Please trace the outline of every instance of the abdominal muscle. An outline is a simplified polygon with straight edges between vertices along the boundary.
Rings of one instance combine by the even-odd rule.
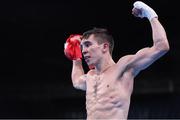
[[[127,92],[125,92],[123,87],[119,81],[116,81],[112,79],[108,79],[108,76],[104,77],[105,76],[92,76],[94,77],[90,77],[87,81],[86,100],[87,118],[88,119],[127,119],[128,112],[129,108],[130,100],[130,95],[127,94]]]

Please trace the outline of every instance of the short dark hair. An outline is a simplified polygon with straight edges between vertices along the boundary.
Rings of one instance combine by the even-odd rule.
[[[101,38],[97,40],[98,44],[103,44],[101,43],[108,42],[109,44],[109,51],[112,57],[112,53],[114,48],[114,40],[112,36],[107,29],[101,28],[94,28],[92,29],[87,31],[83,33],[82,38],[83,39],[88,39],[91,35],[95,35],[93,36],[96,37]]]

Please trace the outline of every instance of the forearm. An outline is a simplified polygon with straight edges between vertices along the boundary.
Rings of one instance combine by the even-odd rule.
[[[138,1],[133,4],[134,6],[133,11],[132,9],[132,14],[136,16],[137,17],[143,18],[143,17],[147,18],[150,22],[152,29],[153,44],[153,48],[157,49],[159,52],[159,50],[161,51],[165,51],[169,50],[169,44],[167,38],[166,33],[163,27],[159,21],[158,18],[158,16],[154,10],[150,7],[144,3],[140,1]]]
[[[73,60],[73,64],[71,78],[72,76],[72,81],[74,81],[80,78],[80,75],[81,77],[84,73],[84,71],[82,65],[82,61],[80,60]]]
[[[164,29],[160,22],[159,22],[158,18],[153,18],[150,22],[152,29],[153,44],[153,46],[160,50],[169,50],[169,45],[165,30]]]

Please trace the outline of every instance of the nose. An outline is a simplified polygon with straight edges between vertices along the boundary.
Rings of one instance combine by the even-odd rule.
[[[82,51],[83,56],[84,55],[88,52],[86,48],[83,48]]]

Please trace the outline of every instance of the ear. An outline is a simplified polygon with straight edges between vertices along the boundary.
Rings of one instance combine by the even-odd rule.
[[[109,51],[109,44],[105,42],[104,44],[103,42],[103,52]]]

